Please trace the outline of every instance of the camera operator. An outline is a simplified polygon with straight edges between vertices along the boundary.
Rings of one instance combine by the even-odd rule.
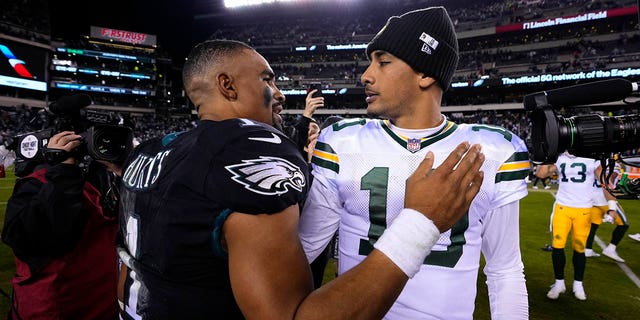
[[[117,226],[118,190],[116,185],[120,168],[118,164],[101,160],[93,160],[76,152],[83,143],[80,135],[72,131],[61,131],[50,138],[44,153],[47,162],[36,167],[32,173],[18,179],[7,205],[2,240],[14,250],[16,266],[16,274],[12,281],[13,291],[12,304],[9,319],[117,319],[117,307],[116,291],[118,260],[115,245]]]

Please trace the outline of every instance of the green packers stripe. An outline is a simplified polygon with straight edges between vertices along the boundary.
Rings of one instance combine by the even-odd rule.
[[[507,141],[511,141],[512,140],[513,134],[508,130],[502,127],[493,126],[489,125],[474,125],[470,128],[474,131],[476,131],[485,130],[500,133]]]
[[[335,151],[331,147],[331,146],[323,142],[318,141],[316,144],[314,153],[311,162],[319,166],[333,171],[339,174],[339,161]]]
[[[350,119],[342,120],[338,122],[333,124],[332,127],[333,131],[338,131],[344,129],[344,128],[356,125],[365,125],[366,123],[366,119],[362,118],[363,119]]]
[[[328,153],[335,155],[336,153],[329,144],[319,141],[316,144],[315,149]]]
[[[407,141],[397,135],[383,122],[381,126],[384,130],[388,134],[398,143],[405,148],[407,147]]]
[[[529,155],[527,152],[515,152],[511,157],[506,160],[504,164],[500,166],[496,175],[495,182],[496,183],[504,181],[511,181],[520,180],[526,178],[529,174],[530,170],[530,166]]]
[[[313,156],[311,162],[323,168],[334,171],[335,173],[339,173],[339,166],[337,163],[328,161],[315,156]]]
[[[421,149],[445,138],[451,134],[456,130],[458,126],[454,123],[450,121],[447,121],[447,124],[439,131],[429,136],[421,138]],[[391,136],[395,141],[403,147],[407,149],[407,139],[400,136],[395,133],[388,127],[387,122],[382,122],[381,126],[385,132]]]
[[[515,152],[510,158],[505,161],[506,162],[525,161],[523,160],[529,161],[529,156],[528,152]]]
[[[456,130],[458,126],[454,123],[448,120],[448,124],[444,127],[442,131],[435,134],[430,137],[426,137],[426,140],[422,141],[421,145],[421,149],[445,138],[451,134]]]
[[[497,174],[496,173],[495,183],[503,182],[508,181],[512,181],[525,179],[528,175],[529,174],[529,170],[527,169],[525,170],[514,171],[508,172],[501,172]]]

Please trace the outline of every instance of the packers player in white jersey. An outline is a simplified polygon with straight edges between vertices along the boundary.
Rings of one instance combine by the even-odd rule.
[[[598,160],[581,157],[576,157],[566,152],[559,155],[554,165],[545,165],[538,169],[539,176],[544,177],[550,172],[555,170],[558,175],[558,189],[552,215],[552,233],[553,237],[552,246],[552,262],[555,280],[547,294],[548,299],[556,299],[566,291],[564,276],[564,270],[566,263],[565,248],[570,232],[573,251],[572,259],[574,271],[573,292],[575,297],[580,300],[586,300],[586,295],[583,284],[584,275],[586,264],[585,248],[591,225],[591,215],[593,187],[598,177],[596,172],[600,172],[601,168]]]
[[[625,260],[619,256],[616,249],[629,227],[628,221],[625,213],[614,196],[604,189],[599,182],[600,179],[596,179],[593,188],[593,200],[591,212],[591,223],[589,235],[586,244],[585,253],[586,257],[597,257],[600,255],[593,250],[593,244],[596,233],[600,225],[604,221],[614,223],[616,226],[612,232],[610,242],[602,252],[606,256],[617,262],[625,263]],[[616,163],[609,182],[609,188],[614,190],[620,171],[620,165]],[[595,174],[600,177],[599,169]]]
[[[383,231],[403,222],[396,218],[396,212],[403,207],[406,180],[428,152],[434,152],[436,162],[450,153],[457,144],[464,141],[481,144],[486,159],[481,168],[485,178],[469,210],[457,224],[441,234],[431,252],[413,272],[402,263],[396,264],[411,278],[384,319],[473,319],[480,255],[484,255],[492,319],[528,319],[528,298],[519,244],[519,200],[527,195],[526,181],[530,168],[527,147],[519,137],[498,126],[455,124],[441,114],[441,96],[449,86],[458,61],[458,46],[452,23],[444,7],[433,7],[390,18],[385,26],[368,45],[367,54],[371,62],[361,79],[365,87],[368,114],[381,119],[345,119],[321,131],[312,158],[314,180],[301,216],[299,232],[308,260],[313,261],[329,242],[335,231],[339,230],[339,274],[343,274],[363,261],[374,248],[378,249],[382,239],[388,240],[387,233],[381,237]],[[439,194],[439,189],[425,191],[431,194]]]

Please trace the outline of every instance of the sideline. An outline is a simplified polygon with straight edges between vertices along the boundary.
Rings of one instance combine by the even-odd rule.
[[[623,262],[618,262],[614,260],[607,258],[608,259],[616,263],[622,270],[633,283],[639,288],[640,288],[640,278]],[[608,245],[603,241],[596,235],[594,238],[595,241],[600,248],[603,249]]]

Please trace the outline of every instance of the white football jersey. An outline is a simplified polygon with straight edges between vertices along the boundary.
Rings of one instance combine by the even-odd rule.
[[[608,201],[605,196],[605,192],[607,192],[599,182],[598,179],[595,179],[594,182],[593,206],[608,206]],[[612,177],[608,180],[612,182],[609,184],[610,188],[614,188],[618,181],[619,180],[621,167],[619,163],[615,162]]]
[[[562,205],[575,208],[589,208],[593,206],[593,188],[596,184],[595,171],[599,164],[598,160],[587,158],[568,155],[564,153],[559,155],[555,163],[558,174],[558,191],[556,195],[556,202]]]
[[[607,200],[604,193],[605,192],[603,188],[598,184],[594,184],[593,188],[592,203],[593,206],[607,206],[608,204]]]
[[[486,125],[455,124],[449,121],[436,133],[420,139],[410,139],[393,132],[387,120],[345,119],[321,131],[312,160],[313,183],[302,213],[300,228],[301,241],[310,261],[316,258],[335,233],[339,229],[339,274],[343,273],[361,262],[372,249],[375,242],[403,208],[406,181],[430,150],[435,154],[434,168],[438,167],[456,146],[464,141],[481,144],[486,159],[481,168],[484,173],[483,183],[467,214],[449,230],[442,234],[418,273],[409,281],[385,319],[471,319],[473,314],[483,233],[483,220],[489,211],[519,200],[527,195],[526,181],[530,168],[527,148],[520,138],[503,128]],[[427,197],[438,197],[439,190],[433,190]],[[516,244],[516,254],[520,264],[519,248]],[[504,228],[519,228],[519,225],[509,225]]]

